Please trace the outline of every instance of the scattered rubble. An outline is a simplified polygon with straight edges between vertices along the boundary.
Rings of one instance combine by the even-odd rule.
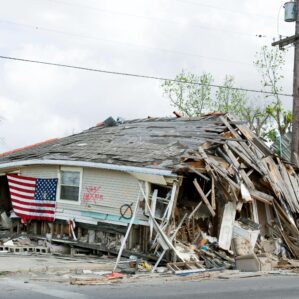
[[[230,117],[221,115],[219,127],[223,132],[216,138],[199,146],[197,151],[189,151],[187,156],[183,157],[181,163],[175,170],[193,184],[193,190],[191,184],[181,187],[183,194],[177,198],[176,206],[170,202],[161,220],[156,219],[141,183],[140,188],[149,212],[149,220],[152,224],[156,236],[151,247],[155,254],[160,257],[153,270],[155,270],[167,252],[169,259],[180,261],[166,264],[173,273],[204,271],[212,269],[239,269],[243,271],[271,271],[273,266],[278,266],[280,259],[299,258],[299,233],[296,223],[299,210],[299,178],[296,173],[297,169],[292,165],[283,161],[272,153],[268,147],[245,126],[236,122]],[[171,220],[166,216],[170,210],[174,216]],[[157,190],[155,190],[151,198],[157,197]]]
[[[128,226],[119,227],[111,225],[99,228],[95,226],[76,227],[74,219],[67,224],[55,223],[51,226],[44,223],[41,234],[21,234],[18,226],[16,234],[14,222],[4,213],[1,214],[2,231],[0,237],[0,253],[15,254],[43,254],[83,256],[90,254],[102,255],[104,250],[110,254],[118,255],[113,272],[97,274],[85,271],[84,275],[96,275],[96,277],[78,278],[72,280],[72,284],[99,284],[111,281],[118,281],[130,275],[145,273],[185,275],[240,270],[239,271],[276,273],[274,269],[281,269],[297,271],[299,264],[295,259],[299,259],[299,232],[298,228],[299,200],[299,179],[296,167],[277,156],[243,124],[235,120],[230,116],[220,114],[205,120],[212,124],[209,130],[205,127],[205,142],[194,147],[184,153],[174,171],[178,176],[171,187],[152,183],[152,190],[147,189],[147,181],[138,179],[140,194],[130,206],[131,215]],[[134,222],[139,208],[148,222],[148,226],[141,227]],[[128,251],[128,242],[133,244]],[[125,261],[120,258],[130,257]]]

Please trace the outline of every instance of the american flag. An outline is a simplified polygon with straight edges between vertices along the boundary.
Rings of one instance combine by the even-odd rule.
[[[7,175],[7,176],[11,200],[13,209],[16,215],[20,217],[22,220],[26,221],[29,219],[39,220],[54,221],[55,216],[56,196],[56,192],[58,179],[43,179],[21,176],[13,174]]]

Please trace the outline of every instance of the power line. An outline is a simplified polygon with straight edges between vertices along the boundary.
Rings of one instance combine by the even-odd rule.
[[[137,47],[145,49],[152,51],[158,51],[178,55],[197,57],[204,59],[211,60],[216,61],[214,60],[231,63],[236,63],[244,65],[253,65],[246,62],[238,61],[230,59],[226,59],[217,57],[210,57],[202,55],[189,52],[186,52],[175,50],[163,48],[152,47],[130,43],[123,42],[95,37],[68,32],[63,31],[49,28],[32,25],[4,20],[0,20],[0,22],[11,25],[20,26],[26,27],[35,30],[41,30],[57,34],[61,34],[71,36],[76,38],[89,39],[98,41],[103,42],[117,44],[128,47]]]
[[[285,3],[281,4],[280,8],[279,8],[277,16],[277,22],[276,20],[277,24],[277,27],[276,25],[277,29],[277,35],[280,39],[282,37],[286,37],[288,36],[281,35],[280,32],[280,19],[281,9],[283,8],[284,4]]]
[[[96,7],[83,4],[73,3],[57,0],[45,0],[49,2],[70,6],[73,7],[77,6],[82,8],[96,11],[107,14],[124,16],[127,17],[131,17],[152,21],[157,22],[162,22],[167,23],[173,25],[173,24],[178,25],[186,25],[183,23],[172,20],[169,20],[160,18],[141,15],[134,14],[132,13],[128,13],[113,11]],[[208,27],[199,25],[189,24],[188,25],[188,26],[202,30],[213,31],[225,32],[235,34],[240,36],[255,37],[263,37],[263,38],[267,37],[265,34],[255,33],[242,32],[217,28]]]
[[[8,56],[0,55],[0,59],[4,59],[14,61],[18,61],[38,64],[54,66],[73,69],[89,71],[102,73],[107,74],[123,76],[138,78],[150,79],[162,81],[167,81],[179,83],[196,85],[205,86],[209,86],[215,88],[223,88],[248,92],[258,93],[270,95],[275,95],[291,97],[293,96],[290,94],[280,93],[276,93],[258,90],[243,88],[231,87],[227,87],[222,85],[210,84],[203,84],[199,82],[193,81],[187,81],[156,76],[145,75],[139,74],[129,73],[116,71],[112,71],[93,68],[77,66],[75,65],[63,64],[43,61],[26,59]]]
[[[47,0],[47,1],[55,3],[62,4],[70,6],[75,6],[88,9],[95,10],[108,13],[111,14],[116,14],[126,16],[136,17],[140,18],[156,20],[160,21],[163,19],[156,18],[154,17],[142,16],[130,13],[117,12],[113,11],[83,4],[67,2],[68,1],[52,0]],[[274,16],[259,14],[252,13],[241,11],[232,10],[224,7],[221,7],[209,4],[187,0],[174,0],[185,4],[190,4],[198,6],[202,6],[212,8],[214,9],[223,11],[235,14],[246,15],[255,16],[263,18],[275,18]]]
[[[270,18],[275,19],[275,16],[266,15],[253,13],[246,12],[242,11],[232,10],[224,7],[220,7],[209,4],[187,0],[174,0],[185,4],[189,4],[199,6],[203,6],[208,7],[214,9],[221,10],[221,12],[227,12],[235,14],[243,15],[247,15],[259,17],[264,18]]]

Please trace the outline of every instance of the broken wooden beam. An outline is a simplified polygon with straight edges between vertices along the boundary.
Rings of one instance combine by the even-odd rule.
[[[216,211],[216,206],[215,191],[215,180],[212,176],[212,184],[211,188],[212,192],[211,195],[211,205],[214,211],[215,209]]]
[[[255,199],[263,203],[268,205],[272,205],[274,198],[274,197],[265,193],[255,190],[250,190],[250,195]]]
[[[202,199],[204,203],[205,203],[209,210],[212,216],[215,217],[216,214],[208,200],[202,189],[199,184],[198,185],[197,179],[194,179],[193,183]]]

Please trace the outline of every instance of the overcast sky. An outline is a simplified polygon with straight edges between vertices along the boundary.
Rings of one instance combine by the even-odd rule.
[[[230,74],[236,78],[236,85],[247,88],[260,89],[258,74],[253,66],[254,54],[265,44],[270,45],[273,38],[280,34],[286,36],[294,33],[294,23],[284,24],[282,4],[286,1],[259,0],[121,0],[11,0],[1,1],[0,20],[0,55],[54,62],[108,70],[173,78],[183,69],[199,74],[206,72],[213,74],[216,83],[221,84],[225,75]],[[56,137],[62,137],[90,127],[110,116],[120,116],[126,119],[171,115],[173,110],[168,100],[163,96],[159,81],[126,77],[4,60],[0,60],[0,115],[2,119],[0,126],[1,135],[0,152]],[[289,48],[287,55],[287,61],[284,71],[284,92],[292,93],[293,48]],[[285,101],[286,107],[291,107],[291,98]],[[266,36],[260,39],[255,35]]]

